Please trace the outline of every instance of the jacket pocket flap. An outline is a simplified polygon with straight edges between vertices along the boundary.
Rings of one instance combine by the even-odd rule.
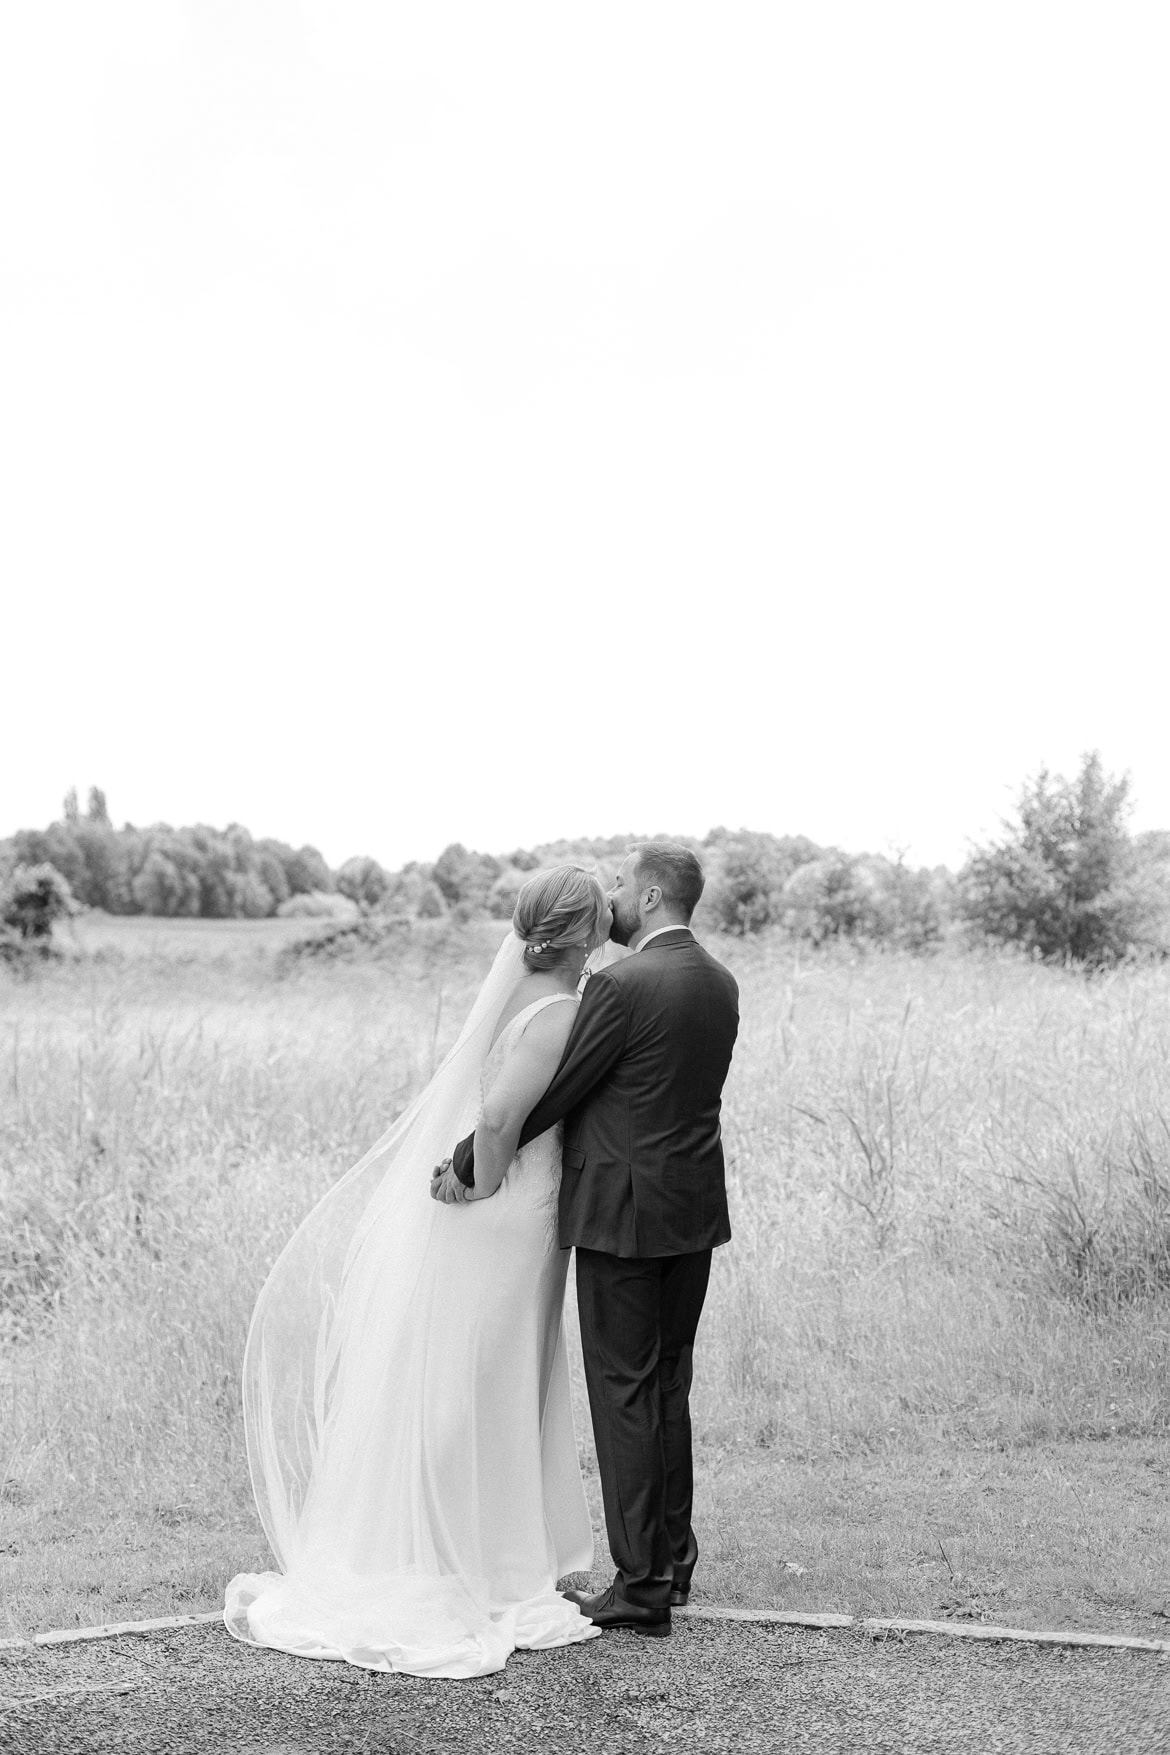
[[[573,1147],[564,1147],[562,1154],[562,1164],[565,1169],[580,1170],[584,1168],[586,1157],[583,1150]]]

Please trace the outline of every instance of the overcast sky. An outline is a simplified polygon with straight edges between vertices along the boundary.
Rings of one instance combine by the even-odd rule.
[[[1162,3],[793,3],[393,4],[393,0],[0,0],[0,545],[0,834],[52,818],[68,785],[105,787],[116,821],[211,821],[397,865],[458,840],[493,852],[562,835],[752,827],[957,865],[1042,763],[1070,773],[1089,747],[1132,776],[1136,827],[1170,826],[1167,662],[1170,445],[1170,14]]]

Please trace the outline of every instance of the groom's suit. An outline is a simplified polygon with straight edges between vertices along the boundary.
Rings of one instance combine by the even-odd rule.
[[[575,1248],[582,1345],[610,1543],[622,1596],[643,1607],[664,1607],[676,1580],[685,1587],[694,1563],[689,1402],[693,1345],[709,1274],[712,1248],[730,1239],[720,1129],[721,1094],[738,1028],[738,989],[731,974],[679,926],[656,935],[632,955],[594,974],[588,982],[558,1072],[520,1134],[521,1146],[563,1119],[565,1126],[559,1212],[559,1244]],[[466,1184],[474,1180],[470,1139],[454,1153],[455,1172]]]

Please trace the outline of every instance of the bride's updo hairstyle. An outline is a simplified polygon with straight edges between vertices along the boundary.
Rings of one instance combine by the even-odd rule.
[[[521,887],[513,917],[513,930],[525,942],[524,965],[532,973],[556,969],[570,949],[586,946],[590,953],[604,941],[601,925],[607,904],[605,892],[598,876],[578,865],[561,865],[533,874]]]

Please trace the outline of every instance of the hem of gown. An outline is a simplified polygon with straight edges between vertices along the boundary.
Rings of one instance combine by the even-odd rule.
[[[468,1679],[502,1670],[514,1650],[554,1649],[597,1637],[601,1631],[551,1585],[546,1591],[516,1603],[488,1603],[472,1625],[461,1615],[462,1626],[432,1627],[430,1650],[425,1635],[412,1634],[410,1604],[367,1611],[361,1620],[384,1620],[380,1628],[369,1627],[372,1637],[354,1639],[355,1629],[337,1625],[357,1615],[285,1574],[239,1574],[226,1586],[223,1619],[227,1632],[240,1643],[319,1661],[341,1661],[367,1670],[448,1679]],[[446,1581],[411,1580],[406,1592],[418,1601],[419,1587],[431,1582],[442,1596]],[[424,1615],[435,1611],[433,1603],[422,1605]],[[385,1623],[398,1620],[398,1632]],[[351,1637],[330,1638],[329,1631]]]

